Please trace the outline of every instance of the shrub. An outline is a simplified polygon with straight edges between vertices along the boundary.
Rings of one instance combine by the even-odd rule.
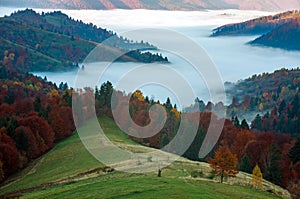
[[[191,173],[191,177],[196,178],[201,177],[205,176],[204,175],[202,171],[193,170]]]

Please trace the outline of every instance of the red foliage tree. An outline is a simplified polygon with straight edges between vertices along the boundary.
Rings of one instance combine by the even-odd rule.
[[[4,173],[5,176],[7,176],[14,173],[15,172],[19,169],[20,163],[19,157],[20,155],[17,149],[14,141],[6,134],[6,130],[5,128],[1,128],[0,131],[0,160],[3,164],[2,169]]]

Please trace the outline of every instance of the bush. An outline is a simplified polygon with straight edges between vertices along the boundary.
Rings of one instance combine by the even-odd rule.
[[[147,156],[147,161],[150,162],[152,162],[152,157],[150,155],[148,158]]]
[[[212,180],[213,179],[215,178],[215,174],[212,173],[208,175],[207,178]]]
[[[195,178],[199,177],[203,177],[204,175],[202,171],[198,171],[194,170],[191,172],[191,177]]]

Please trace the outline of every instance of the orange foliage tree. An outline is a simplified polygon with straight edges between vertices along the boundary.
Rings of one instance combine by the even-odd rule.
[[[223,183],[224,177],[235,177],[238,172],[237,169],[237,159],[236,155],[233,154],[228,147],[220,147],[215,153],[215,154],[214,158],[209,161],[209,163],[213,170],[212,172],[217,176],[220,176],[220,182]]]

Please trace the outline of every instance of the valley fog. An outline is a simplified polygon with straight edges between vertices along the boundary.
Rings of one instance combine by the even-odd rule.
[[[257,36],[227,37],[209,37],[213,29],[221,25],[238,22],[261,16],[273,14],[269,12],[229,10],[189,12],[179,11],[120,10],[101,11],[89,10],[82,10],[78,11],[70,10],[61,10],[73,18],[92,23],[100,27],[110,29],[122,36],[125,32],[143,28],[156,28],[172,30],[190,38],[205,50],[207,54],[215,65],[223,82],[229,81],[234,82],[248,77],[252,75],[267,72],[272,72],[283,67],[290,68],[298,67],[300,65],[299,52],[284,51],[278,49],[259,47],[254,47],[244,44],[252,40]],[[206,102],[212,100],[205,82],[205,77],[201,77],[192,70],[190,64],[183,58],[170,52],[162,51],[157,51],[168,57],[170,64],[165,65],[175,70],[186,79],[193,89],[198,97]],[[135,89],[142,89],[143,94],[165,103],[167,97],[171,96],[171,101],[181,107],[188,106],[192,103],[194,99],[185,98],[179,100],[177,96],[176,92],[169,90],[160,85],[155,85],[149,86],[145,85]],[[113,63],[99,80],[98,85],[108,80],[115,85],[128,72],[144,64],[136,63]],[[67,82],[69,86],[74,87],[77,71],[69,72],[35,72],[35,74],[43,77],[47,75],[47,79],[56,83]],[[86,75],[87,80],[97,69],[97,63],[85,64],[85,71],[80,75]],[[13,9],[1,8],[0,13],[2,16],[13,11]],[[156,71],[158,75],[164,76],[168,78],[167,74]],[[140,74],[138,77],[142,79],[149,74]],[[151,64],[148,64],[149,70],[156,70],[154,65],[151,69]],[[86,86],[95,87],[87,81]],[[232,99],[227,99],[225,103],[229,103]],[[127,94],[133,90],[126,90]],[[49,10],[36,10],[40,12]],[[170,46],[176,44],[170,43]],[[136,38],[128,38],[134,40]]]

